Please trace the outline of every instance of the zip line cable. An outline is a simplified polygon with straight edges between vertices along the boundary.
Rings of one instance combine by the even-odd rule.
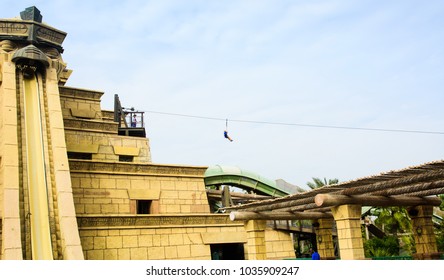
[[[220,121],[225,121],[227,127],[228,121],[233,122],[244,123],[263,124],[270,125],[293,126],[305,127],[320,128],[336,129],[357,130],[368,131],[387,132],[410,133],[423,134],[427,134],[444,135],[444,131],[432,131],[416,130],[394,129],[372,128],[345,126],[322,125],[314,124],[292,123],[261,121],[248,120],[232,119],[222,118],[201,116],[173,113],[155,111],[151,111],[147,110],[146,113],[158,114],[165,115],[182,117],[202,119]]]

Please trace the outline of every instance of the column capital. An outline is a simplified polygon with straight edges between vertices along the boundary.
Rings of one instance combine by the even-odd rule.
[[[331,208],[332,212],[333,215],[335,220],[354,219],[360,219],[361,217],[361,205],[339,205],[341,206],[336,206]]]

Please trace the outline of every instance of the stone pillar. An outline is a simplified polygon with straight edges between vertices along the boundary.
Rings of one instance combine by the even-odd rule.
[[[317,222],[320,226],[315,229],[316,235],[317,249],[320,256],[322,260],[335,259],[334,246],[332,235],[332,228],[334,220],[332,219],[318,219]]]
[[[20,186],[19,149],[17,110],[17,100],[15,70],[15,64],[9,61],[9,55],[2,51],[7,51],[4,40],[0,46],[0,149],[0,215],[2,219],[2,240],[0,257],[5,260],[23,260],[22,243],[22,233],[20,209]]]
[[[337,226],[338,238],[340,253],[340,258],[343,260],[357,260],[365,258],[364,251],[363,243],[361,233],[361,225],[360,221],[361,215],[361,205],[339,205],[341,206],[332,207],[332,212]]]
[[[60,231],[61,238],[60,243],[62,250],[63,259],[68,260],[83,260],[84,258],[80,239],[75,210],[69,166],[67,155],[63,117],[60,100],[57,71],[53,68],[47,68],[47,111],[49,122],[48,130],[50,135],[51,149],[54,169],[53,173],[55,184],[55,196],[54,201],[58,204],[56,213],[58,222],[57,227]]]
[[[409,210],[409,214],[411,218],[412,222],[412,229],[415,242],[416,250],[416,254],[414,254],[414,259],[438,259],[439,257],[436,242],[436,238],[433,229],[432,214],[433,216],[433,206],[424,205],[422,206],[418,206],[414,208]]]
[[[266,221],[260,220],[250,220],[245,223],[245,229],[247,233],[247,242],[246,246],[247,258],[249,260],[265,260],[266,256],[265,235]]]

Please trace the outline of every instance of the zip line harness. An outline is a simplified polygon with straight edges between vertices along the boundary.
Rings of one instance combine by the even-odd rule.
[[[226,119],[226,127],[224,133],[224,137],[230,141],[231,142],[233,141],[228,134],[228,119]]]

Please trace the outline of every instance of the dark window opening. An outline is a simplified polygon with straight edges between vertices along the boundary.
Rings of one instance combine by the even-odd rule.
[[[92,154],[90,153],[71,152],[67,152],[69,153],[67,154],[69,159],[79,159],[88,160],[92,160]]]
[[[133,156],[119,155],[119,161],[122,162],[133,162],[134,157]]]
[[[212,260],[245,260],[244,251],[244,247],[242,243],[228,243],[226,244],[212,244],[210,245],[211,253]]]
[[[150,214],[150,210],[152,201],[150,200],[137,200],[137,214]]]

